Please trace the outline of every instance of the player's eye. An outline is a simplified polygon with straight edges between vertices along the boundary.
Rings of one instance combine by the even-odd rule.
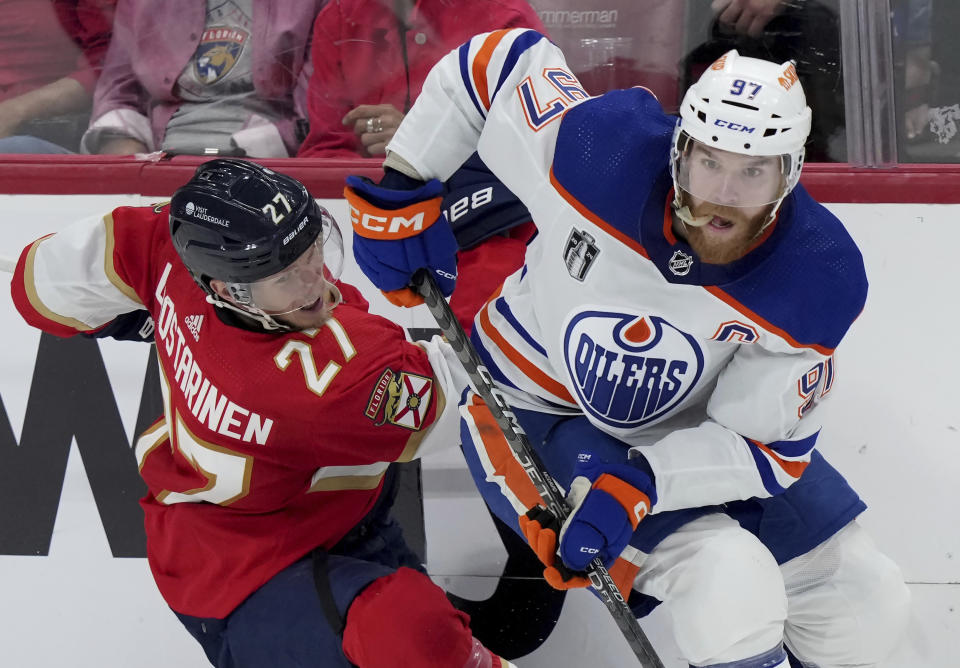
[[[764,170],[759,167],[748,167],[743,170],[745,175],[750,178],[756,178],[764,174]]]
[[[714,170],[719,168],[719,164],[716,160],[709,158],[702,158],[701,161],[702,166],[709,170]]]

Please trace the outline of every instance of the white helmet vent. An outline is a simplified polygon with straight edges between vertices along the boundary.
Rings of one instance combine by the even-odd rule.
[[[722,103],[729,105],[746,109],[757,112],[760,111],[759,107],[736,101],[728,100],[722,100]],[[776,117],[775,113],[770,116]]]

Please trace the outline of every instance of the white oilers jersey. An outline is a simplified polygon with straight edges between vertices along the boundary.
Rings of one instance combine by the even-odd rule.
[[[625,441],[624,458],[631,447],[647,458],[656,476],[657,512],[779,494],[799,477],[809,461],[819,430],[816,403],[832,389],[835,373],[833,350],[863,307],[867,287],[860,253],[838,220],[798,188],[785,200],[777,220],[744,258],[725,265],[707,265],[671,228],[672,187],[668,159],[675,118],[665,115],[650,93],[640,87],[589,98],[569,71],[559,50],[536,31],[512,30],[479,35],[435,65],[416,104],[389,146],[425,177],[447,178],[477,146],[485,163],[528,207],[539,231],[527,250],[525,267],[510,277],[476,317],[473,339],[490,372],[518,406],[547,412],[585,414],[596,427]]]

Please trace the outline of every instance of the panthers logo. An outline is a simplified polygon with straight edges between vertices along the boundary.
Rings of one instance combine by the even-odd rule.
[[[704,354],[695,339],[658,316],[593,310],[577,313],[565,328],[564,347],[566,367],[582,406],[598,420],[613,427],[627,429],[641,426],[658,420],[679,406],[697,384],[704,369]]]
[[[245,31],[234,28],[224,28],[216,27],[205,30],[195,54],[195,71],[198,81],[208,85],[215,83],[225,77],[235,65],[241,54],[248,35]]]

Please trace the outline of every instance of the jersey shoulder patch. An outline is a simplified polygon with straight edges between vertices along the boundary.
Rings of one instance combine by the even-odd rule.
[[[431,408],[434,392],[434,377],[432,367],[425,351],[407,340],[401,327],[387,319],[343,303],[334,310],[334,317],[343,331],[343,336],[349,338],[355,355],[349,364],[344,364],[344,379],[335,389],[336,400],[351,405],[356,405],[355,395],[365,397],[361,407],[364,416],[378,426],[391,424],[415,431],[422,429],[432,420]]]
[[[365,413],[366,417],[374,421],[375,427],[388,423],[415,431],[419,430],[425,425],[433,392],[433,381],[431,377],[386,368],[377,381],[371,394]]]

